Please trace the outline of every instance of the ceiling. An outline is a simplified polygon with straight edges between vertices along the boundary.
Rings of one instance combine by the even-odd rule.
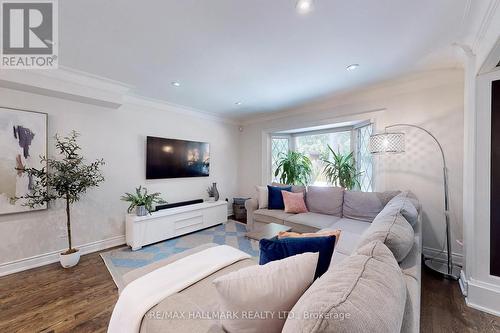
[[[463,33],[464,13],[468,0],[376,0],[314,0],[315,10],[307,15],[297,14],[294,0],[157,0],[153,1],[111,0],[74,0],[59,2],[59,23],[60,39],[59,60],[61,65],[109,78],[131,85],[134,94],[190,107],[225,116],[237,118],[289,108],[331,94],[402,75],[413,71],[455,66],[456,62],[451,44],[459,40]],[[361,65],[356,71],[346,71],[346,67],[354,62]],[[173,81],[180,82],[180,87],[172,86]]]

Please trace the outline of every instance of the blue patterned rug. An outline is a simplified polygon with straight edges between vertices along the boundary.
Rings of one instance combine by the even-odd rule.
[[[121,278],[125,273],[166,258],[173,255],[206,243],[226,244],[239,249],[255,257],[259,257],[259,247],[258,242],[245,237],[246,229],[245,224],[230,220],[227,223],[186,235],[182,236],[144,247],[136,251],[132,251],[128,246],[101,253],[103,259],[115,282],[118,285]]]

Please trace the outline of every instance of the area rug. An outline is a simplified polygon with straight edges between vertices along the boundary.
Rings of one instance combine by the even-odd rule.
[[[181,236],[151,245],[146,246],[139,250],[133,252],[128,246],[116,249],[106,252],[100,254],[114,281],[117,286],[123,286],[123,275],[133,270],[166,258],[173,255],[206,243],[215,243],[221,245],[227,244],[243,251],[249,254],[253,257],[259,257],[259,247],[258,242],[245,237],[246,229],[245,224],[230,219],[227,223],[186,235]]]

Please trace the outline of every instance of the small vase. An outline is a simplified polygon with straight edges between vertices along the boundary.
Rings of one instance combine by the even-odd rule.
[[[136,209],[136,215],[139,216],[146,216],[148,212],[147,211],[145,207],[146,206],[137,206]]]
[[[213,185],[214,197],[215,202],[216,201],[218,201],[220,197],[217,187],[217,185],[214,181]]]

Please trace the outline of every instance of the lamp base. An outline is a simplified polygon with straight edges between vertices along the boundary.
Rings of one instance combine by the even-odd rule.
[[[460,273],[461,267],[454,265],[453,264],[451,272],[448,271],[448,267],[446,262],[438,261],[434,259],[430,258],[424,258],[424,263],[426,267],[430,269],[443,276],[444,278],[452,280],[458,280],[460,276]]]

